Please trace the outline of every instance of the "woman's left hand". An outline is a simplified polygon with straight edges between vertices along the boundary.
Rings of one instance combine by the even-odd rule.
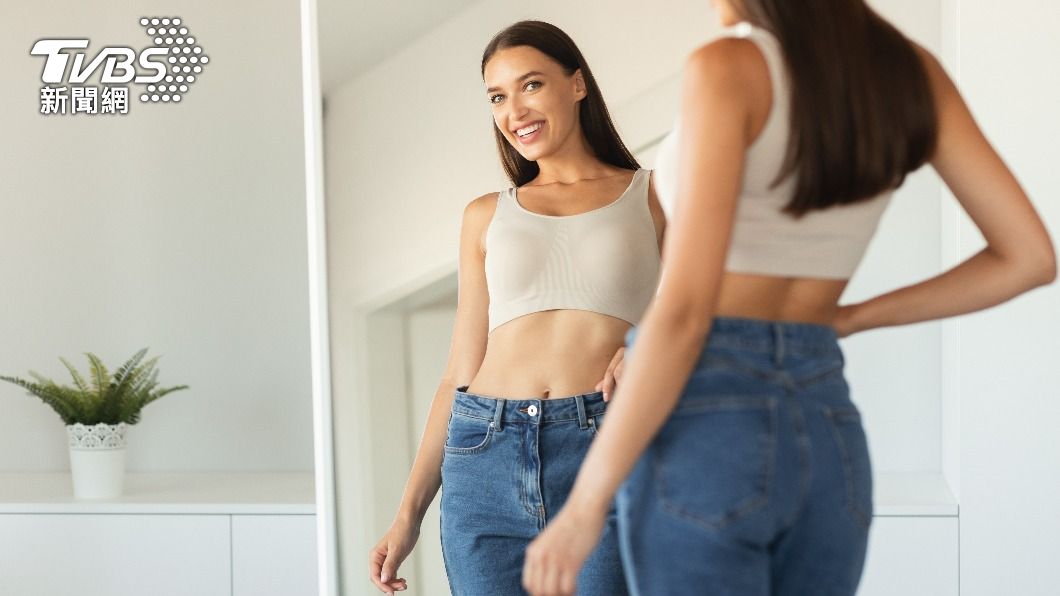
[[[575,593],[577,577],[585,561],[598,543],[603,530],[607,512],[586,508],[577,508],[574,503],[568,502],[555,518],[527,548],[523,572],[523,587],[533,596],[569,596]]]
[[[595,391],[603,391],[603,398],[605,402],[609,401],[613,394],[616,385],[622,372],[624,361],[625,346],[621,346],[617,350],[605,372],[604,378],[596,384]]]

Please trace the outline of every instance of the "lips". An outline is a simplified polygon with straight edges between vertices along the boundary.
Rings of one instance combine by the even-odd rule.
[[[545,123],[544,121],[536,121],[521,127],[520,127],[512,131],[515,135],[518,141],[522,144],[527,144],[534,141],[540,135],[540,130],[544,127]]]

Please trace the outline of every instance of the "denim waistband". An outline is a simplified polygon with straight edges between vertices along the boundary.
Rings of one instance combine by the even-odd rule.
[[[714,317],[704,351],[711,348],[730,349],[772,355],[779,360],[785,355],[806,356],[815,356],[842,355],[835,330],[832,326],[810,323],[730,317]],[[625,340],[627,348],[633,343],[638,331],[638,327],[632,327],[626,332]]]
[[[493,420],[499,424],[509,421],[521,421],[535,424],[558,421],[578,421],[579,425],[584,427],[588,418],[604,413],[607,405],[603,398],[603,393],[599,391],[558,398],[526,399],[509,399],[466,392],[468,385],[456,388],[452,409],[453,413],[485,419]]]

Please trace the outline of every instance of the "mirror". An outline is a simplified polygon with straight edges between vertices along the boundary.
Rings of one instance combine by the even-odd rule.
[[[653,167],[656,145],[670,128],[677,108],[681,68],[688,53],[702,43],[716,26],[708,0],[684,0],[651,5],[636,1],[565,3],[550,0],[527,5],[456,0],[404,2],[316,0],[319,43],[323,188],[326,222],[328,325],[332,390],[317,415],[333,454],[335,501],[326,505],[336,516],[334,560],[342,594],[374,593],[366,572],[368,553],[393,519],[449,349],[456,304],[457,245],[463,207],[476,196],[510,187],[497,156],[479,65],[483,49],[494,33],[526,17],[551,22],[571,35],[592,68],[618,130],[643,167]],[[961,377],[956,320],[882,330],[843,341],[852,393],[865,417],[874,464],[877,518],[860,594],[891,594],[904,584],[941,586],[935,593],[956,594],[961,420],[955,388]],[[925,168],[910,176],[893,200],[864,261],[844,295],[844,302],[859,300],[928,277],[957,263],[975,242],[955,242],[967,225],[933,170]],[[912,38],[933,51],[951,69],[975,42],[957,41],[958,1],[877,0],[870,4]],[[417,547],[400,569],[413,594],[449,594],[438,539],[437,498],[425,520]],[[931,564],[916,568],[908,553]]]
[[[455,314],[457,249],[462,209],[473,197],[509,186],[497,157],[492,130],[493,122],[479,70],[482,49],[497,30],[526,16],[518,6],[468,2],[344,2],[318,0],[326,190],[334,442],[340,567],[345,594],[373,591],[364,572],[367,552],[391,524],[430,405],[446,361]],[[534,17],[556,24],[570,34],[588,60],[622,137],[644,167],[651,167],[654,146],[669,129],[676,106],[681,62],[704,33],[698,24],[711,22],[706,2],[673,3],[659,21],[642,19],[628,2],[619,10],[608,7],[610,32],[604,35],[590,6],[576,9],[558,2],[535,5]],[[424,522],[417,548],[401,569],[413,594],[448,594],[439,545],[437,499]]]

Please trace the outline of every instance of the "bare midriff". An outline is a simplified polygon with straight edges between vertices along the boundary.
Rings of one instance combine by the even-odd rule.
[[[618,348],[622,347],[630,324],[622,319],[589,311],[564,309],[543,311],[522,316],[500,325],[489,335],[485,356],[476,375],[466,391],[480,395],[510,399],[550,399],[594,392]],[[835,315],[838,300],[847,284],[847,280],[792,278],[732,273],[725,273],[723,279],[715,314],[721,316],[830,325]]]
[[[496,327],[488,338],[485,356],[467,391],[481,395],[511,399],[543,399],[565,397],[593,392],[619,347],[623,345],[626,331],[631,327],[630,323],[615,317],[585,310],[560,309],[542,311],[518,317]]]
[[[715,312],[716,316],[734,317],[831,325],[836,314],[838,301],[847,284],[848,280],[783,277],[726,272],[723,276]]]

